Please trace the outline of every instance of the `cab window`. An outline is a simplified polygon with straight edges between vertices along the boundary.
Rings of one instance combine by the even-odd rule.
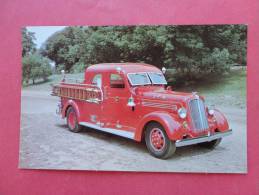
[[[121,75],[117,74],[111,74],[110,77],[110,87],[113,88],[125,88],[124,80],[123,79]]]
[[[101,74],[97,74],[93,77],[92,82],[93,83],[91,84],[96,85],[101,88],[102,84],[102,75]]]

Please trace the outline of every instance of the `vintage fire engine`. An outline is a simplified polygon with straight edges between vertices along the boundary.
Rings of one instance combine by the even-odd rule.
[[[66,119],[69,130],[73,132],[79,132],[85,126],[138,141],[145,141],[147,147],[150,153],[157,158],[166,159],[173,155],[177,147],[197,144],[209,148],[213,148],[218,145],[223,137],[231,134],[232,132],[224,115],[218,110],[209,108],[205,105],[203,97],[194,92],[188,93],[176,92],[166,87],[167,83],[163,74],[159,69],[151,65],[146,64],[128,63],[114,63],[110,64],[100,64],[89,66],[85,71],[84,81],[82,83],[68,82],[65,78],[58,84],[53,86],[52,95],[61,97],[58,112]]]

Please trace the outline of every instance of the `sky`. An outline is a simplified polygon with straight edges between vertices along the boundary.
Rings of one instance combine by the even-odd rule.
[[[61,30],[67,26],[28,26],[26,27],[28,31],[36,33],[35,34],[36,41],[35,39],[36,47],[39,48],[40,48],[43,42],[44,43],[47,39],[47,38],[53,34],[54,33]]]

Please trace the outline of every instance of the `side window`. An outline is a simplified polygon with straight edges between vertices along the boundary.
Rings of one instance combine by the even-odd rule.
[[[125,86],[123,78],[122,79],[121,75],[117,74],[111,74],[110,77],[110,87],[113,88],[124,88]]]
[[[96,85],[101,88],[102,84],[102,75],[101,74],[97,74],[93,77],[92,84],[95,85]]]

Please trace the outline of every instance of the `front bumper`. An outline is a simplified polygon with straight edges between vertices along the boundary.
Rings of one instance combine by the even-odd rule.
[[[208,142],[221,138],[232,134],[232,129],[229,130],[224,132],[217,132],[217,133],[205,136],[196,138],[190,138],[181,140],[177,140],[175,143],[176,147],[180,147],[185,146],[192,145],[205,142]]]

